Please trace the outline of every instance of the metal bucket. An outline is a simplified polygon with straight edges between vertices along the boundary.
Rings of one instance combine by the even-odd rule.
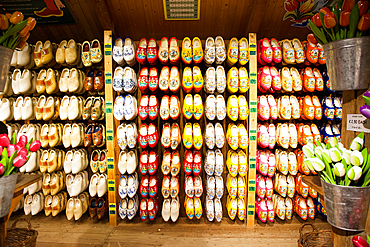
[[[370,35],[365,37],[353,38],[331,42],[324,45],[324,49],[327,68],[331,84],[331,90],[353,90],[368,89],[368,84],[370,81]]]
[[[357,187],[334,185],[321,180],[322,188],[323,186],[324,197],[327,215],[327,220],[331,225],[343,230],[350,231],[363,231],[365,228],[369,206],[370,198],[370,187]]]
[[[13,55],[13,50],[9,48],[3,47],[5,46],[0,46],[0,88],[0,92],[4,92],[5,86],[7,80],[8,74],[10,67],[11,60]]]
[[[0,218],[5,216],[9,213],[11,204],[14,194],[15,187],[17,180],[18,175],[19,174],[15,173],[8,176],[1,177],[0,180]]]

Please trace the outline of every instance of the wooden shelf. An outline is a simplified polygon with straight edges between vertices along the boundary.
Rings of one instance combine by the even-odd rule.
[[[319,177],[320,176],[303,176],[303,182],[304,182],[315,190],[319,195],[323,196],[323,190],[321,185],[321,181]]]

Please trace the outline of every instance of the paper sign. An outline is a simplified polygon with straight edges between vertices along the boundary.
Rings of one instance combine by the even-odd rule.
[[[361,114],[347,114],[347,130],[350,131],[354,131],[361,132],[363,131],[367,133],[370,133],[370,123],[369,119],[368,119]]]

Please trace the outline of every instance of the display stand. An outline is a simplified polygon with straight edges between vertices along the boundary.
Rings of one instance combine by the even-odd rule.
[[[115,226],[117,225],[117,198],[118,184],[117,182],[119,178],[118,166],[117,166],[115,161],[118,161],[119,147],[117,151],[116,142],[116,135],[114,135],[116,127],[116,123],[113,114],[113,100],[114,98],[112,84],[112,77],[113,73],[112,66],[112,31],[106,30],[104,33],[104,59],[105,81],[105,99],[106,109],[106,135],[107,157],[108,183],[108,209],[109,219],[110,225]]]
[[[257,38],[255,33],[250,33],[249,37],[250,57],[249,62],[250,86],[249,93],[250,111],[249,118],[249,162],[248,181],[247,185],[248,187],[247,210],[247,227],[254,227],[255,217],[255,202],[256,180],[256,164],[257,142],[257,49],[256,42]]]

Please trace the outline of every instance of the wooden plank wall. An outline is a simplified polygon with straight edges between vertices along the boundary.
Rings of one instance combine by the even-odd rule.
[[[43,41],[50,40],[58,43],[62,40],[72,38],[81,43],[86,40],[99,39],[102,43],[104,29],[112,29],[117,36],[130,37],[134,40],[139,40],[143,37],[160,40],[163,36],[174,37],[181,39],[187,36],[192,37],[199,36],[202,40],[210,36],[220,35],[229,40],[233,37],[241,38],[251,32],[257,33],[259,37],[274,37],[278,39],[298,37],[303,40],[310,31],[306,28],[291,27],[290,20],[282,21],[285,10],[283,5],[284,1],[270,0],[261,1],[247,0],[201,0],[200,7],[200,20],[194,21],[168,21],[164,20],[163,0],[128,0],[124,1],[118,0],[66,0],[69,7],[77,23],[72,25],[62,25],[36,26],[32,32],[28,42],[35,44],[39,40]]]

